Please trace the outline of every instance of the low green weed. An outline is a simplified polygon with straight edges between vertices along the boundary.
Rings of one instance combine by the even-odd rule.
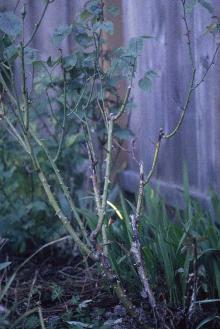
[[[145,191],[145,199],[143,213],[139,227],[143,256],[147,273],[153,287],[169,304],[174,306],[185,305],[188,291],[190,288],[189,278],[194,275],[193,270],[193,263],[196,261],[198,280],[198,296],[202,298],[220,298],[219,284],[220,280],[220,265],[219,258],[220,252],[219,227],[219,223],[214,221],[209,211],[202,209],[201,205],[197,202],[188,197],[186,206],[184,210],[168,208],[159,194],[149,187]],[[121,192],[118,206],[123,216],[123,220],[118,219],[109,227],[108,234],[109,241],[114,240],[109,249],[114,269],[127,285],[131,287],[135,290],[138,284],[136,279],[136,273],[129,257],[129,252],[131,245],[131,230],[129,216],[132,212],[132,204]],[[219,206],[219,201],[216,195],[212,199],[212,203],[214,210],[216,219],[220,219]],[[196,248],[197,259],[195,259],[195,242]],[[186,216],[191,213],[190,217]]]

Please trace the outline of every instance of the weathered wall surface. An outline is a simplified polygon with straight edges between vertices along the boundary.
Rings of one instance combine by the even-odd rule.
[[[153,153],[153,142],[157,139],[159,128],[164,128],[165,132],[171,131],[177,123],[187,93],[192,71],[190,64],[183,21],[181,18],[182,12],[180,1],[148,0],[123,0],[123,15],[124,37],[127,41],[131,36],[150,35],[155,39],[146,41],[144,53],[140,60],[138,70],[138,78],[142,77],[144,72],[150,69],[155,70],[159,76],[154,83],[152,91],[146,94],[137,87],[135,87],[133,94],[137,107],[131,116],[130,126],[138,137],[136,150],[138,158],[143,160],[147,172],[151,165]],[[210,71],[206,80],[195,93],[192,99],[190,107],[181,130],[173,139],[163,142],[154,181],[160,182],[161,188],[171,202],[176,202],[178,195],[181,190],[184,162],[188,168],[191,191],[202,196],[206,196],[210,187],[220,192],[220,119],[220,94],[219,90],[220,70],[220,53],[216,59],[215,68]],[[197,80],[199,80],[210,61],[216,48],[216,43],[220,41],[216,36],[206,33],[206,26],[213,22],[211,14],[198,4],[189,18],[189,23],[193,32],[191,33],[193,49],[193,54],[197,68]],[[137,181],[137,169],[134,162],[129,160],[129,170],[124,175],[123,184],[132,190]],[[218,0],[211,3],[215,9],[214,15],[220,15],[220,4]]]

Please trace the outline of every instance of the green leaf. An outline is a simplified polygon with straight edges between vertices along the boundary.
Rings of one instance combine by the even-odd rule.
[[[118,16],[120,13],[120,8],[119,10],[118,6],[112,5],[108,7],[107,7],[106,11],[114,17]]]
[[[34,84],[35,88],[35,92],[38,94],[42,94],[42,92],[44,92],[46,87],[51,83],[51,78],[48,73],[44,64],[42,61],[36,61],[38,62],[34,62],[35,73]]]
[[[93,66],[95,62],[96,57],[95,53],[92,53],[87,56],[85,58],[82,63],[83,67],[93,67]]]
[[[152,80],[156,77],[158,76],[156,72],[152,70],[148,71],[147,71],[142,79],[139,80],[138,84],[141,89],[145,91],[147,91],[151,89],[152,85]]]
[[[11,12],[3,12],[5,13],[0,13],[0,30],[6,34],[14,38],[16,38],[21,32],[21,26],[19,18]]]
[[[121,140],[129,140],[130,138],[134,136],[134,135],[131,130],[127,128],[123,128],[119,126],[115,126],[114,135],[116,137]]]
[[[28,211],[32,210],[32,211],[37,213],[41,211],[46,211],[47,209],[47,205],[46,203],[39,200],[36,200],[32,202],[27,205],[27,209]]]
[[[220,32],[220,24],[213,23],[207,26],[206,27],[207,31],[210,33]]]
[[[127,55],[136,57],[141,54],[141,53],[143,49],[143,38],[141,37],[135,37],[131,39],[130,39],[127,50],[128,50],[128,51]]]
[[[93,328],[93,325],[87,323],[83,323],[78,321],[67,321],[66,323],[72,326],[79,328]]]
[[[197,3],[198,0],[191,0],[191,2],[187,3],[186,8],[187,13],[191,13],[192,12],[194,8]]]
[[[38,51],[37,49],[33,49],[33,48],[26,47],[24,52],[25,62],[27,64],[32,64],[38,60]]]
[[[86,300],[83,301],[79,304],[79,308],[82,309],[87,308],[89,303],[90,303],[94,300],[91,299]]]
[[[124,59],[120,58],[116,58],[112,59],[111,65],[109,69],[109,75],[112,77],[120,75],[120,76],[127,75],[129,71],[129,67],[127,62]],[[124,74],[125,73],[127,74]]]
[[[65,144],[67,148],[70,147],[75,144],[75,143],[81,135],[79,132],[78,134],[76,134],[70,135],[66,137]]]
[[[4,49],[3,55],[5,59],[9,61],[10,60],[14,58],[15,59],[17,57],[18,53],[19,46],[15,45],[12,44],[12,45]]]
[[[198,0],[199,4],[209,11],[212,15],[214,11],[214,10],[212,6],[209,2],[210,1],[204,0]]]
[[[98,16],[102,14],[102,6],[100,0],[95,0],[91,1],[88,1],[86,5],[86,9],[92,14],[96,16]]]
[[[208,0],[191,0],[191,2],[190,2],[186,5],[186,9],[188,13],[191,13],[196,5],[199,4],[202,6],[212,14],[213,14],[214,10],[212,6]]]
[[[49,67],[53,67],[55,65],[59,62],[60,62],[60,57],[57,57],[54,59],[53,60],[51,56],[49,56],[46,62]]]
[[[133,69],[134,61],[134,57],[135,57],[134,53],[131,54],[128,50],[127,48],[119,47],[121,48],[117,48],[114,52],[114,56],[111,62],[111,66],[109,70],[109,73],[111,77],[115,77],[119,76],[122,77],[122,76],[127,78]]]
[[[38,316],[34,315],[30,316],[29,316],[25,322],[25,328],[28,329],[34,329],[39,327],[39,320]]]
[[[59,27],[55,29],[55,30],[52,37],[52,41],[55,47],[59,46],[62,41],[72,32],[72,25],[63,25]]]
[[[56,300],[62,297],[63,293],[63,288],[59,286],[56,284],[55,283],[52,287],[52,296],[51,294],[52,301]]]
[[[85,32],[79,33],[80,32],[75,32],[75,41],[80,45],[83,47],[87,48],[91,46],[92,44],[92,42],[93,38],[86,33]]]
[[[71,299],[71,304],[74,305],[78,305],[80,299],[79,296],[75,296],[73,295]]]
[[[120,265],[127,257],[127,255],[123,255],[122,258],[121,256],[119,260],[117,260],[117,264]]]
[[[114,30],[114,26],[112,22],[110,21],[105,21],[103,22],[99,22],[93,25],[93,30],[96,32],[100,32],[101,30],[111,35],[113,35]]]
[[[91,13],[86,9],[84,10],[80,13],[80,19],[84,21],[85,21],[91,17]]]
[[[111,319],[106,321],[106,322],[103,324],[109,328],[112,328],[116,326],[114,325],[120,325],[122,322],[122,318],[117,318],[119,319],[113,319],[113,320]]]
[[[220,317],[218,316],[212,316],[210,317],[209,317],[200,322],[199,324],[196,328],[196,329],[200,329],[201,328],[208,323],[216,319],[220,319]]]
[[[76,66],[77,62],[77,58],[76,54],[71,54],[73,55],[69,55],[63,58],[64,62],[64,66],[65,70],[69,71],[74,67]]]
[[[12,263],[10,262],[2,262],[4,263],[0,263],[0,271],[4,269],[10,265]]]
[[[205,300],[199,300],[194,303],[202,304],[217,303],[219,303],[220,301],[220,299],[209,299]]]

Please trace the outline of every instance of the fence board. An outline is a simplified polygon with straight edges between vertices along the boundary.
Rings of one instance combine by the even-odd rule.
[[[116,39],[111,39],[111,43],[118,45],[122,38],[125,44],[132,36],[150,35],[155,38],[146,41],[143,56],[140,57],[133,95],[136,106],[130,117],[130,126],[137,137],[136,148],[135,152],[138,159],[144,161],[146,172],[150,168],[153,155],[153,142],[157,139],[159,128],[162,127],[168,133],[177,123],[187,90],[191,75],[191,71],[186,43],[184,24],[181,18],[182,13],[180,1],[148,0],[113,0],[121,7],[122,13],[116,25]],[[161,182],[165,194],[174,195],[170,198],[175,202],[179,200],[171,190],[181,190],[182,183],[183,165],[188,165],[190,186],[194,194],[207,195],[210,186],[220,193],[220,155],[219,151],[220,143],[220,94],[219,90],[220,82],[220,55],[217,56],[215,69],[210,72],[206,80],[196,92],[193,98],[183,126],[173,140],[164,142],[162,146],[159,161],[153,183]],[[32,46],[40,50],[46,57],[57,52],[50,41],[53,30],[58,25],[70,23],[74,15],[82,5],[84,1],[57,0],[51,4],[40,29],[33,42]],[[191,33],[194,57],[198,70],[198,80],[210,61],[219,37],[206,33],[205,27],[212,22],[211,13],[198,5],[189,17],[189,22],[193,32]],[[26,29],[28,38],[43,8],[43,1],[34,1],[26,1],[28,14],[26,21]],[[146,94],[138,88],[137,82],[149,68],[155,70],[159,76],[154,82],[152,91]],[[125,187],[134,191],[137,181],[137,166],[132,159],[128,159],[128,171],[122,177],[122,181]],[[17,2],[13,0],[0,0],[0,9],[11,9]],[[215,9],[213,15],[220,16],[220,7],[219,0],[211,0],[212,4]],[[67,52],[74,47],[71,40],[67,39],[62,45],[63,49]],[[21,0],[18,10],[25,1]]]
[[[191,75],[191,71],[183,21],[180,1],[140,0],[123,0],[123,21],[125,42],[131,37],[145,34],[154,36],[155,40],[146,42],[144,53],[140,60],[138,71],[138,80],[142,77],[145,70],[152,69],[158,72],[159,76],[154,83],[153,90],[146,95],[138,88],[137,83],[133,92],[133,96],[137,107],[131,115],[130,126],[138,137],[136,152],[139,159],[143,160],[147,172],[152,162],[153,151],[152,140],[156,140],[160,126],[167,132],[171,130],[177,122],[186,94]],[[209,188],[213,188],[219,192],[220,188],[219,170],[220,155],[218,151],[220,144],[219,122],[220,100],[219,86],[220,72],[220,55],[216,60],[215,69],[210,71],[206,80],[193,96],[190,107],[181,130],[173,139],[163,143],[154,181],[161,183],[165,195],[170,194],[171,189],[181,189],[184,163],[188,167],[190,186],[194,194],[201,195],[207,195]],[[206,9],[198,5],[189,16],[189,23],[193,32],[191,33],[194,59],[198,68],[197,79],[201,76],[211,59],[218,40],[216,36],[206,33],[206,26],[212,22],[211,15]],[[130,159],[127,172],[122,180],[130,190],[134,190],[138,178],[135,163]],[[212,1],[215,13],[219,15],[220,5],[218,1]],[[172,203],[177,201],[174,193]]]

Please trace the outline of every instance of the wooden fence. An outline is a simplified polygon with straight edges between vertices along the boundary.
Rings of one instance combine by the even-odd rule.
[[[148,0],[124,0],[123,5],[123,21],[124,37],[126,42],[131,36],[150,35],[155,38],[146,42],[144,53],[140,60],[138,71],[138,78],[142,77],[144,72],[150,69],[155,70],[159,76],[154,82],[151,92],[146,94],[136,87],[133,94],[135,102],[137,106],[131,115],[130,126],[138,138],[137,144],[137,156],[143,160],[147,171],[151,166],[154,147],[152,141],[156,140],[160,126],[167,132],[171,131],[177,123],[187,94],[192,73],[188,52],[186,33],[182,17],[182,9],[180,1]],[[191,192],[202,198],[207,198],[210,187],[220,193],[220,53],[215,62],[215,67],[209,73],[205,81],[194,94],[184,123],[180,131],[173,139],[163,143],[155,176],[153,183],[160,185],[161,192],[165,194],[170,203],[180,202],[183,178],[183,166],[187,166]],[[218,0],[210,2],[215,10],[212,14],[198,3],[194,10],[189,16],[193,53],[197,69],[197,81],[201,77],[212,59],[217,44],[220,40],[219,35],[208,34],[206,27],[216,20],[210,16],[220,16],[220,4]],[[134,189],[137,181],[137,168],[131,159],[129,165],[129,171],[125,172],[123,181],[126,188]]]
[[[121,14],[116,20],[116,35],[109,40],[112,45],[126,44],[131,37],[143,35],[152,35],[153,39],[146,40],[143,54],[139,59],[137,79],[134,84],[133,95],[136,106],[130,117],[130,126],[137,138],[135,145],[135,151],[137,158],[143,160],[147,172],[151,166],[154,147],[153,143],[157,138],[161,126],[168,133],[177,123],[189,86],[192,70],[190,64],[182,15],[181,4],[179,0],[105,0],[117,4],[121,9]],[[211,69],[205,81],[195,93],[193,97],[183,125],[177,135],[171,140],[162,143],[158,166],[152,182],[160,185],[161,191],[171,203],[181,202],[181,197],[184,163],[188,170],[191,193],[206,199],[210,187],[220,193],[220,54],[215,61],[215,68]],[[197,79],[199,79],[209,64],[217,44],[220,40],[218,34],[208,33],[206,27],[217,20],[214,16],[220,16],[220,5],[219,0],[211,0],[214,10],[212,14],[198,3],[193,11],[189,16],[193,53],[197,69]],[[55,0],[50,6],[37,35],[34,39],[32,46],[44,53],[46,57],[56,51],[49,41],[55,26],[70,22],[84,1]],[[30,35],[43,7],[44,2],[37,0],[26,1],[28,14],[26,21],[26,32]],[[129,157],[128,162],[128,169],[123,173],[121,181],[124,187],[133,192],[137,185],[138,177],[137,164]],[[157,72],[158,76],[154,81],[152,90],[145,94],[137,85],[137,80],[143,76],[144,72],[151,69]],[[12,9],[16,4],[17,0],[0,0],[0,9]],[[62,45],[66,52],[72,49],[72,43],[68,38]],[[24,1],[19,2],[20,7]]]

